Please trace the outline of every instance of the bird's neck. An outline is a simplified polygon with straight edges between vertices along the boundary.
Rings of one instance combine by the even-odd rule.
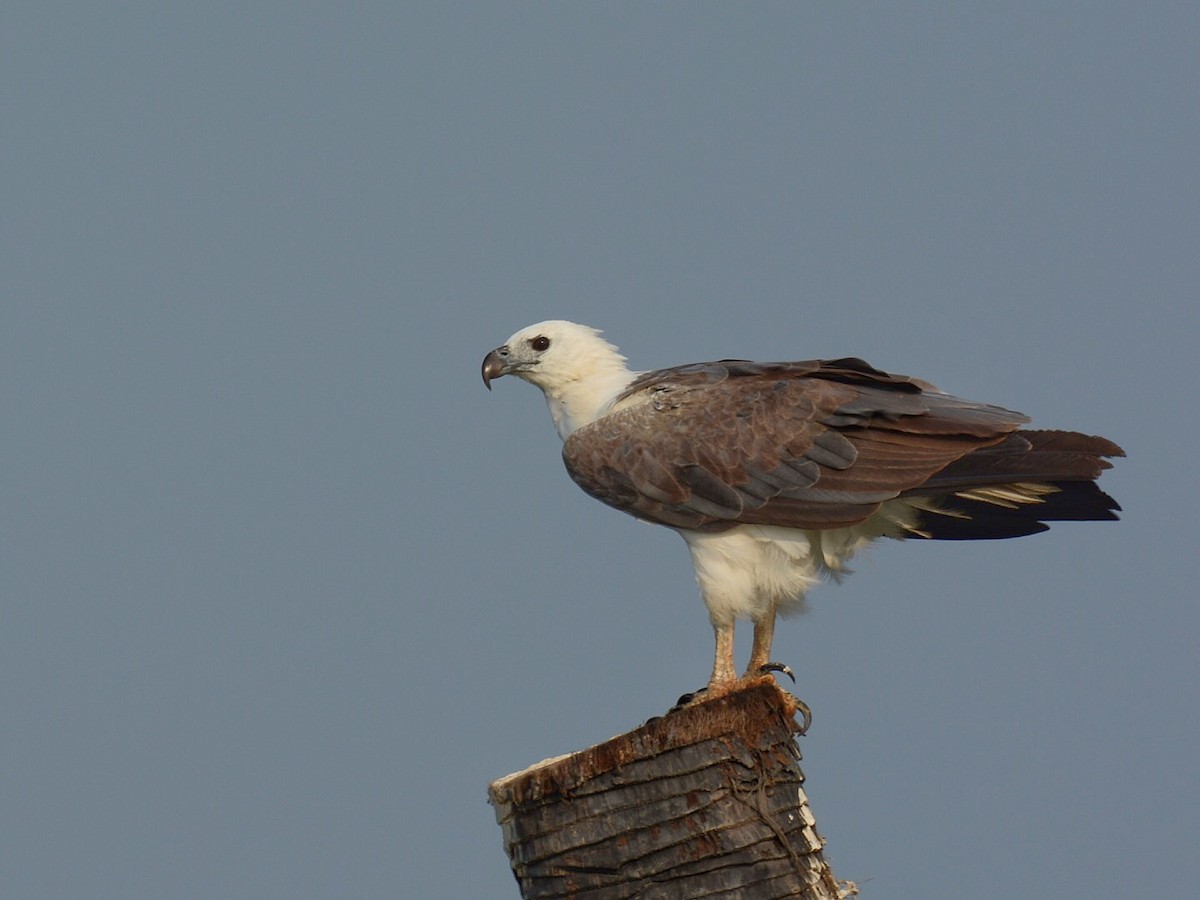
[[[621,363],[583,378],[545,389],[546,400],[560,438],[565,441],[575,430],[596,420],[606,413],[614,400],[636,376]]]

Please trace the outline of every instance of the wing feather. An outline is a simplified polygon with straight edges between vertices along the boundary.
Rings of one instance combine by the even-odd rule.
[[[763,364],[734,359],[659,370],[639,376],[613,404],[613,412],[575,431],[564,444],[564,460],[572,478],[590,495],[637,517],[680,528],[717,531],[747,523],[821,529],[855,524],[873,515],[885,501],[904,495],[933,497],[993,485],[1050,480],[1094,479],[1106,465],[1098,456],[1120,452],[1115,444],[1066,432],[1017,432],[1027,418],[1016,412],[947,395],[915,379],[883,372],[854,357],[837,360]],[[957,513],[948,508],[940,517],[953,522]],[[988,499],[1010,498],[994,491]],[[934,510],[939,502],[921,501]]]

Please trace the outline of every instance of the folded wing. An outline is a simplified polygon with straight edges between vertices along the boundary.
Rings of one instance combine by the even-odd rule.
[[[1106,440],[1068,432],[1018,431],[1028,419],[1019,413],[942,394],[916,379],[888,374],[852,359],[765,364],[728,360],[654,371],[639,377],[613,405],[613,412],[574,432],[564,446],[564,459],[572,478],[589,494],[636,517],[679,528],[718,532],[741,524],[763,524],[802,529],[824,529],[854,525],[872,516],[884,502],[903,496],[923,512],[912,536],[944,538],[1007,537],[1044,529],[1043,521],[1058,518],[1112,518],[1117,505],[1092,483],[1120,448]]]

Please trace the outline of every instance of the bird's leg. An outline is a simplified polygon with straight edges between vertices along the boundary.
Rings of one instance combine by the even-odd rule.
[[[746,671],[747,676],[761,674],[770,662],[770,654],[775,625],[776,614],[773,608],[754,621],[753,639],[750,659]]]
[[[734,662],[734,620],[720,621],[714,618],[712,622],[715,635],[715,657],[713,671],[708,685],[709,689],[734,681],[736,677]]]

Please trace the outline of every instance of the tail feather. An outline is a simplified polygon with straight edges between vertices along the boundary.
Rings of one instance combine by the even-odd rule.
[[[1125,455],[1119,446],[1104,438],[1063,431],[1017,431],[998,444],[972,452],[947,466],[919,487],[901,495],[920,513],[912,534],[929,539],[966,540],[1016,537],[1046,530],[1054,521],[1101,521],[1117,519],[1120,506],[1094,482],[1111,465],[1106,459]]]
[[[1001,442],[972,452],[950,464],[927,480],[915,493],[928,493],[940,488],[952,489],[989,484],[1000,484],[1019,481],[1095,480],[1105,470],[1112,467],[1107,458],[1125,456],[1121,448],[1105,438],[1072,432],[1023,430],[1014,432]]]

